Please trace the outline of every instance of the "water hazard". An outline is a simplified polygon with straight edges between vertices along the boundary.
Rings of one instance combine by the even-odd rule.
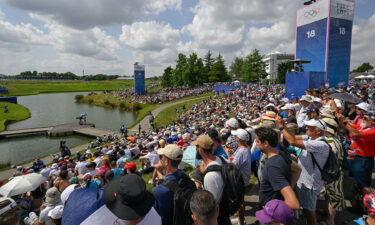
[[[136,118],[136,113],[120,111],[116,109],[110,109],[84,104],[75,103],[74,96],[78,94],[88,94],[82,93],[68,93],[44,94],[18,97],[18,103],[27,107],[31,113],[31,118],[26,120],[11,124],[7,128],[7,130],[30,128],[45,127],[67,123],[78,122],[75,118],[82,113],[88,113],[87,122],[93,123],[99,128],[117,131],[123,122],[127,126],[132,124]],[[9,163],[14,164],[30,160],[37,156],[49,154],[58,151],[59,141],[66,140],[69,147],[81,144],[92,140],[92,138],[77,136],[53,138],[49,138],[42,136],[32,136],[34,137],[15,138],[4,140],[0,140],[0,164]]]

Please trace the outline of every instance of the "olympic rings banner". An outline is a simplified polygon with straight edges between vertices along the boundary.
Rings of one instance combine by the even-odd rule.
[[[318,21],[328,17],[329,15],[329,0],[322,0],[315,2],[315,3],[302,8],[297,11],[297,27],[301,26]]]

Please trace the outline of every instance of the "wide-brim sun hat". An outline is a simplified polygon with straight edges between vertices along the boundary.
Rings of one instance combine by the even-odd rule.
[[[135,174],[129,174],[117,179],[111,181],[104,190],[103,200],[108,209],[115,215],[119,218],[123,220],[135,220],[140,218],[146,215],[150,210],[153,206],[155,201],[155,196],[151,192],[146,190],[146,186],[145,183],[141,177]]]

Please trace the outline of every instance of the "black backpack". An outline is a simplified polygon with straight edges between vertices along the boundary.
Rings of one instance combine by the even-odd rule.
[[[321,167],[320,167],[312,153],[310,153],[312,157],[313,165],[315,166],[316,164],[321,173],[322,180],[326,182],[328,184],[338,180],[340,176],[340,171],[339,164],[337,158],[334,153],[331,146],[326,140],[321,140],[324,141],[329,147],[329,154],[326,162],[322,169]]]
[[[193,193],[197,190],[195,185],[193,181],[192,181],[184,172],[178,180],[173,180],[169,179],[165,180],[162,184],[174,192],[173,201],[174,205],[173,210],[173,225],[190,225],[194,224],[192,217],[191,218],[192,213],[190,209],[190,200]]]
[[[218,157],[222,160],[223,166],[215,165],[208,166],[204,174],[205,176],[208,172],[217,171],[221,172],[222,178],[223,178],[224,188],[221,200],[219,205],[220,207],[220,213],[226,216],[230,216],[236,213],[239,208],[244,201],[245,189],[244,181],[242,176],[240,170],[235,167],[235,165],[227,163],[222,157]]]

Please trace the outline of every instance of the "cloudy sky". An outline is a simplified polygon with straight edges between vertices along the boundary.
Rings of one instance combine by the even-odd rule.
[[[132,74],[133,64],[136,61],[146,64],[146,77],[161,75],[166,66],[174,66],[178,52],[188,54],[196,51],[201,58],[210,49],[215,55],[221,52],[228,66],[235,56],[245,56],[255,48],[260,49],[263,54],[276,51],[294,54],[295,10],[303,5],[304,0],[0,0],[0,74],[17,74],[22,71],[29,70],[65,72],[69,71],[81,75],[84,68],[86,74]],[[375,48],[373,42],[375,38],[375,0],[356,0],[356,6],[353,31],[351,69],[366,61],[375,64]]]

